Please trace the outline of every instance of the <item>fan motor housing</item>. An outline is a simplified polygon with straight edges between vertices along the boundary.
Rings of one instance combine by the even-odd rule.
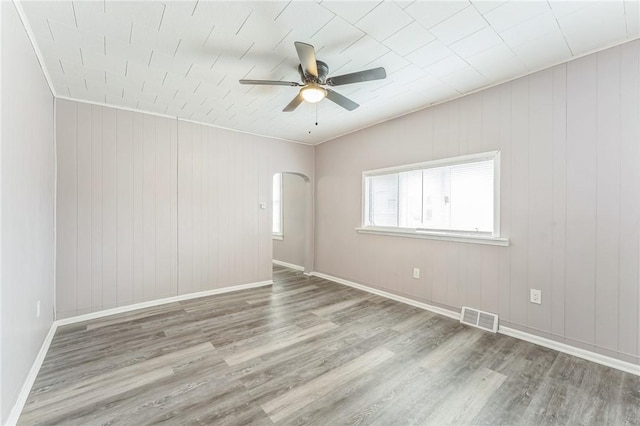
[[[315,82],[325,84],[326,79],[329,71],[329,67],[326,63],[322,61],[316,60],[318,75],[317,79],[314,77],[305,75],[301,65],[298,65],[298,71],[303,82]]]

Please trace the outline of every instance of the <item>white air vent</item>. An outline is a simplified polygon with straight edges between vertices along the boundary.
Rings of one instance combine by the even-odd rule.
[[[498,328],[498,316],[495,314],[482,311],[463,306],[461,316],[461,323],[473,326],[478,328],[496,333]]]

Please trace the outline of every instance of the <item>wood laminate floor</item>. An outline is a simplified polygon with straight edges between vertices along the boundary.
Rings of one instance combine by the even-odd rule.
[[[454,320],[318,278],[308,278],[294,271],[274,266],[274,285],[170,304],[62,327],[58,329],[20,418],[19,424],[176,424],[267,425],[410,424],[429,425],[464,424],[515,425],[571,424],[616,425],[640,424],[640,378],[503,335],[497,335],[464,326]]]

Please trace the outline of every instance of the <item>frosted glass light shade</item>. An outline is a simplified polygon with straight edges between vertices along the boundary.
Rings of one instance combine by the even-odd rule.
[[[326,90],[314,84],[313,85],[309,85],[301,89],[300,93],[305,100],[306,101],[312,103],[316,103],[323,99],[326,95]]]

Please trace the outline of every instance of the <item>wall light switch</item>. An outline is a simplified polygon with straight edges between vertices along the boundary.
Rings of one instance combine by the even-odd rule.
[[[261,202],[260,205],[260,209],[266,209],[267,207],[267,203],[263,202]]]
[[[420,269],[418,268],[413,268],[413,278],[415,279],[419,279],[420,277]]]

